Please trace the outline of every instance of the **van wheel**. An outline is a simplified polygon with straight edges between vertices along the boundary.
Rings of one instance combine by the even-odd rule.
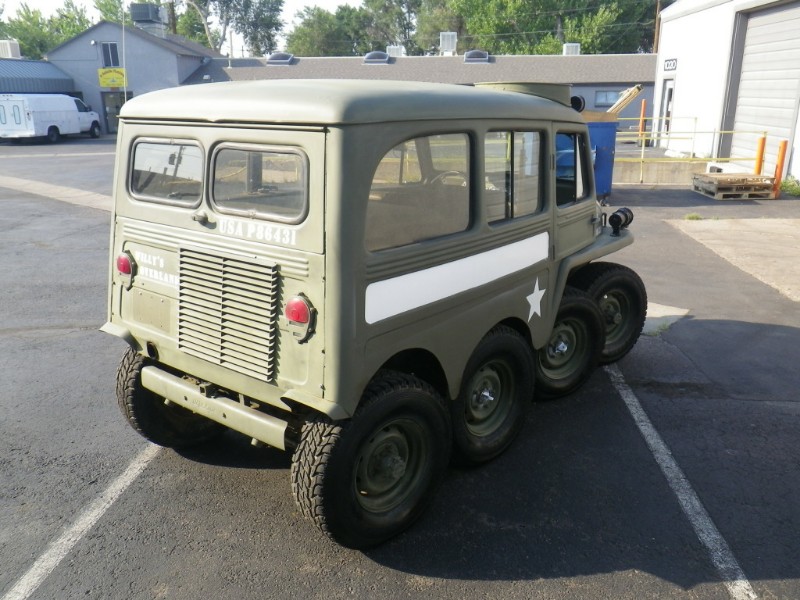
[[[48,130],[47,134],[47,138],[48,142],[53,143],[57,143],[60,138],[60,133],[57,127],[51,126]]]
[[[101,134],[101,129],[99,123],[95,122],[92,123],[89,133],[92,138],[98,138]]]
[[[531,347],[521,335],[509,327],[499,326],[489,332],[478,345],[468,362],[458,398],[451,405],[455,461],[464,464],[480,464],[497,456],[509,446],[521,428],[528,405],[533,396],[534,378],[534,361]]]
[[[150,361],[129,347],[123,356],[117,372],[116,391],[119,407],[130,425],[141,435],[153,443],[167,447],[185,447],[209,440],[221,433],[225,428],[219,424],[177,405],[166,405],[163,399],[141,385],[141,371]]]
[[[601,312],[596,302],[583,291],[567,286],[561,301],[550,338],[544,347],[537,352],[535,363],[537,397],[544,399],[557,398],[568,394],[578,389],[592,374],[598,363],[600,354],[605,342],[605,328]]]
[[[339,544],[353,548],[366,548],[383,542],[405,530],[420,516],[428,505],[448,463],[451,441],[448,416],[441,399],[431,387],[413,376],[384,371],[367,387],[359,407],[353,417],[347,421],[333,422],[321,416],[304,423],[299,444],[293,455],[291,470],[292,491],[300,511],[315,522],[319,529]]]
[[[588,264],[577,272],[571,284],[587,292],[598,304],[604,319],[606,334],[606,342],[600,357],[600,364],[608,364],[618,361],[632,349],[641,333],[646,319],[647,307],[647,296],[645,286],[638,274],[628,267],[613,263],[599,262]]]

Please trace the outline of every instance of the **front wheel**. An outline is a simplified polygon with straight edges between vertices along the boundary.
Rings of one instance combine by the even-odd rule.
[[[625,266],[613,263],[598,262],[588,264],[577,273],[572,284],[583,290],[597,302],[604,319],[606,334],[606,341],[600,359],[601,364],[608,364],[618,361],[632,349],[641,333],[646,319],[647,309],[647,296],[644,284],[639,276],[631,269]]]
[[[101,130],[100,126],[97,122],[93,122],[90,129],[89,133],[91,138],[98,138],[101,134]]]
[[[293,456],[291,471],[292,490],[297,504],[303,514],[313,520],[320,530],[341,545],[353,548],[365,548],[384,542],[409,527],[423,512],[429,503],[434,489],[441,480],[449,458],[451,439],[448,418],[441,399],[431,387],[415,377],[393,372],[383,372],[368,386],[356,414],[348,421],[332,422],[321,416],[303,424],[300,442]]]
[[[527,408],[533,395],[534,375],[534,363],[531,347],[521,335],[509,327],[498,326],[487,334],[476,348],[467,365],[458,398],[451,405],[451,414],[453,426],[454,458],[462,464],[480,464],[497,456],[509,446],[521,428]]]
[[[568,394],[576,390],[590,377],[597,365],[605,340],[605,330],[601,312],[594,300],[583,291],[567,286],[561,301],[551,335],[546,345],[536,353],[536,386],[537,396],[544,399],[557,398]]]
[[[128,347],[117,370],[116,393],[120,409],[133,429],[150,441],[163,447],[186,447],[206,441],[215,437],[224,430],[223,426],[177,405],[167,405],[163,399],[141,385],[141,369],[148,364],[148,359]]]

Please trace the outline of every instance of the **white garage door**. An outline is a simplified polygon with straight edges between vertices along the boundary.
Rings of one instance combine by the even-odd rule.
[[[797,122],[800,102],[800,1],[791,4],[753,13],[748,20],[733,130],[737,132],[732,136],[731,157],[754,157],[760,132],[767,131],[767,148],[763,173],[769,175],[774,173],[779,140],[788,140],[791,149]],[[749,171],[753,163],[749,162]]]

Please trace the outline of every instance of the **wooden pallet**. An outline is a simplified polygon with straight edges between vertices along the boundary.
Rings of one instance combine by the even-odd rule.
[[[703,174],[695,174],[693,180],[693,190],[709,197],[719,200],[775,199],[774,186],[774,177],[756,175],[744,173],[705,173]]]

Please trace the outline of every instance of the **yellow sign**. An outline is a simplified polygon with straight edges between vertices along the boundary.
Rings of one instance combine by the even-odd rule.
[[[113,68],[102,68],[98,69],[99,87],[115,88],[126,87],[127,85],[125,68],[115,67]]]

